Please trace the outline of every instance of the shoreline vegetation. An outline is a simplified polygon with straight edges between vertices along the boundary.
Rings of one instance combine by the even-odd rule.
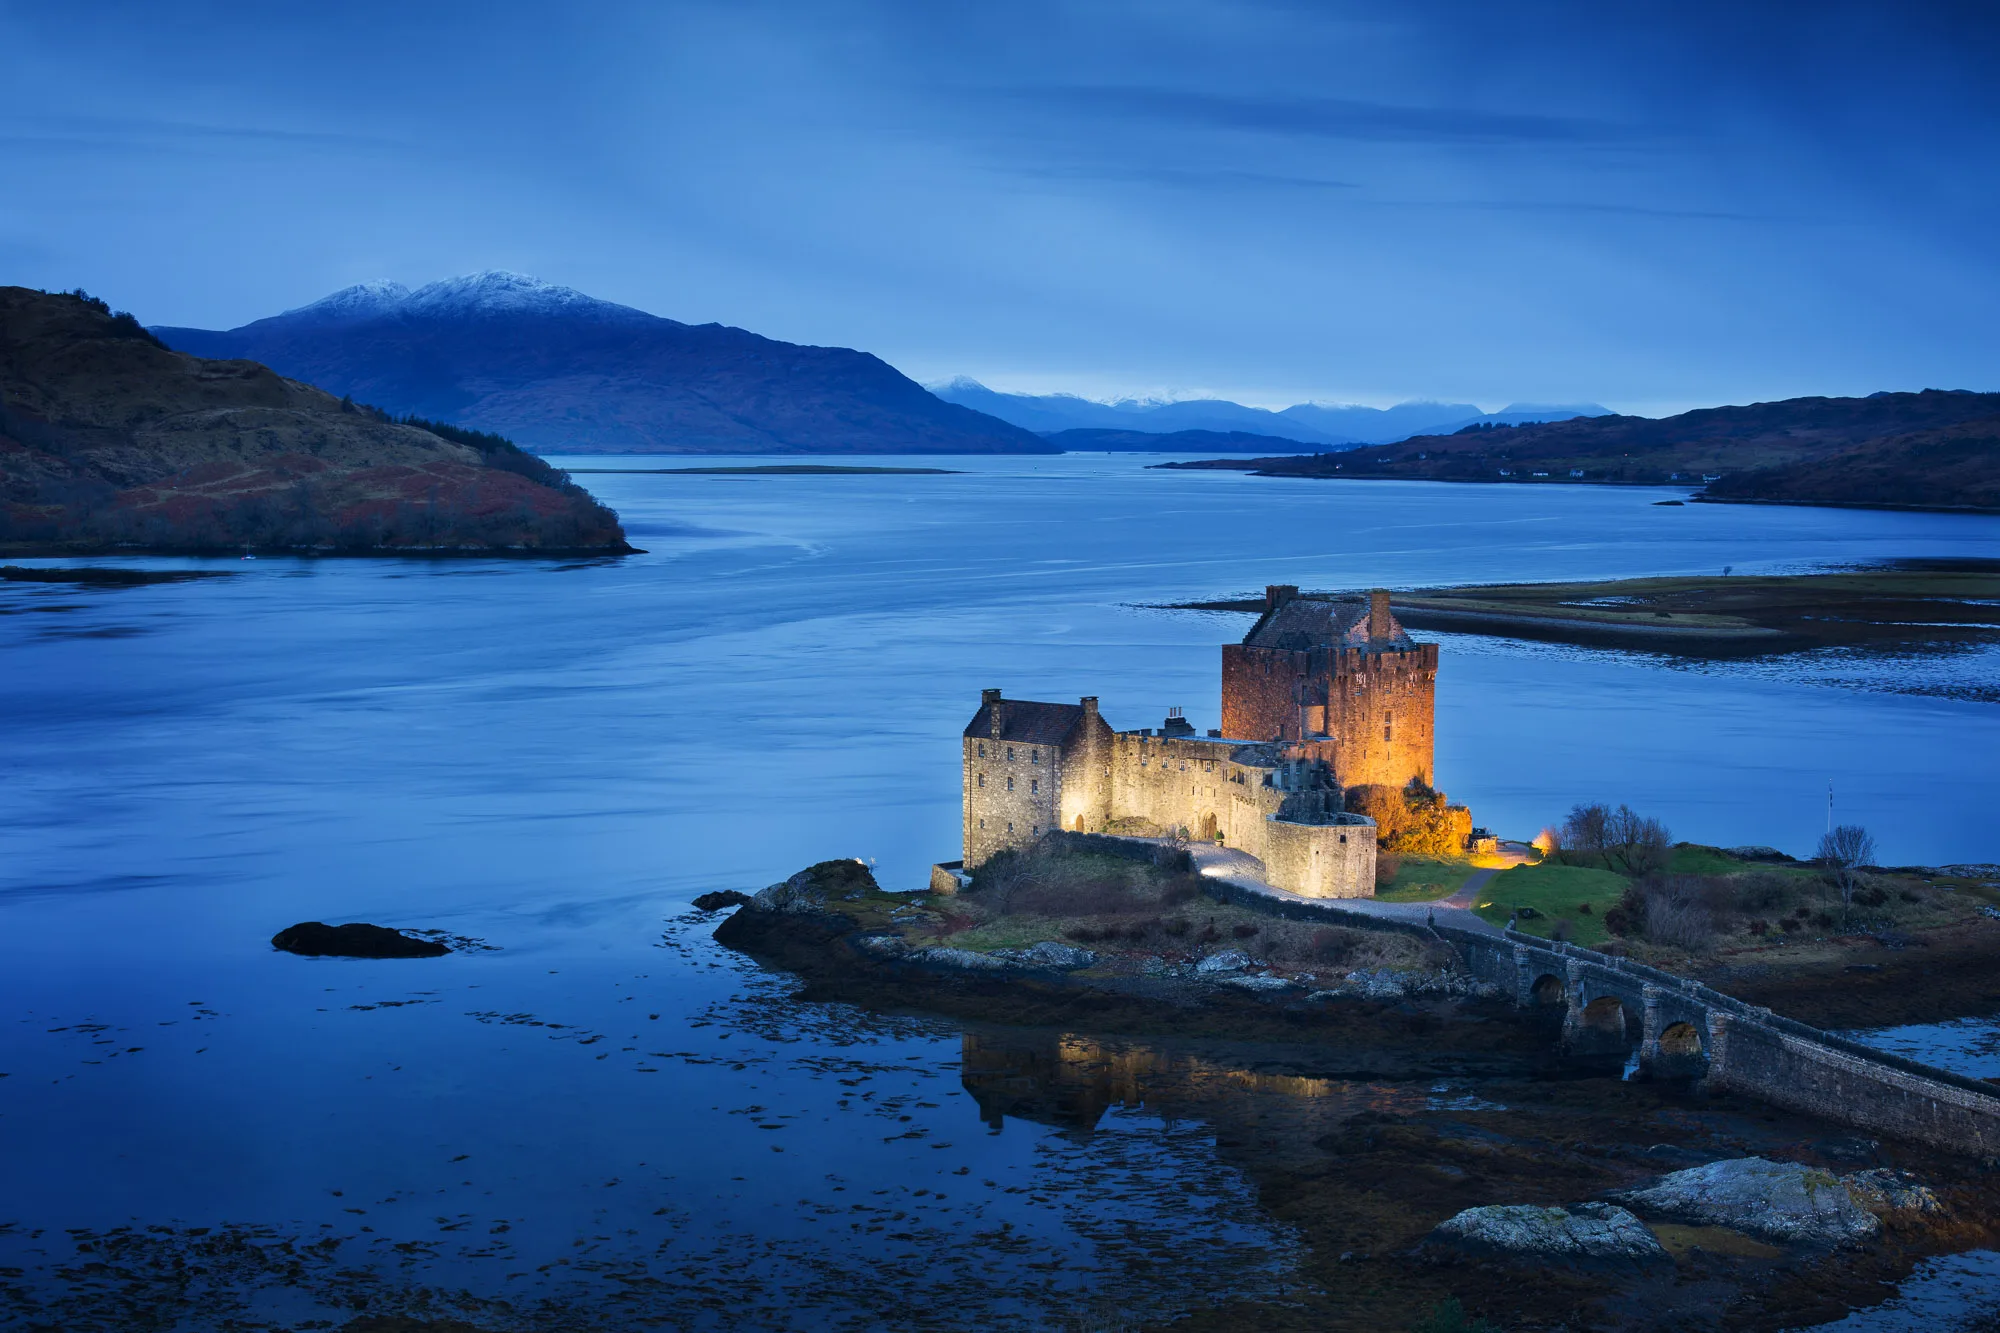
[[[1289,920],[1209,897],[1185,850],[1063,834],[989,860],[959,893],[887,893],[859,861],[822,862],[754,896],[718,892],[696,906],[737,909],[714,930],[717,941],[802,977],[800,999],[946,1014],[968,1023],[965,1081],[991,1123],[1008,1114],[1082,1133],[1120,1101],[1209,1122],[1219,1151],[1256,1181],[1263,1206],[1303,1237],[1302,1284],[1280,1301],[1241,1299],[1177,1324],[1193,1330],[1411,1327],[1446,1306],[1512,1327],[1807,1326],[1880,1301],[1920,1258],[2000,1241],[2000,1201],[1986,1174],[1919,1146],[1862,1139],[1842,1127],[1729,1094],[1623,1077],[1623,1057],[1562,1055],[1553,1011],[1524,1010],[1456,970],[1448,946],[1406,931]],[[1871,874],[1843,935],[1829,934],[1820,871],[1766,850],[1680,846],[1643,881],[1611,867],[1617,854],[1582,850],[1485,881],[1479,904],[1560,939],[1567,923],[1612,915],[1626,953],[1711,978],[1722,970],[1801,999],[1813,1022],[1806,977],[1836,991],[1892,971],[1855,957],[1983,954],[1982,976],[2000,953],[2000,925],[1986,914],[2000,883]],[[1736,1180],[1801,1173],[1831,1185],[1880,1178],[1923,1205],[1852,1214],[1856,1239],[1774,1234],[1751,1221],[1772,1203],[1753,1183],[1740,1218],[1689,1219],[1646,1209],[1644,1192],[1695,1168]],[[1448,1242],[1453,1226],[1523,1210],[1568,1227],[1605,1207],[1610,1199],[1640,1210],[1621,1221],[1646,1264],[1593,1263],[1556,1248],[1469,1252]],[[1701,899],[1807,904],[1806,924],[1769,942],[1720,907],[1694,952],[1651,938],[1645,909],[1623,900],[1677,887]],[[1409,858],[1384,889],[1449,891],[1464,881],[1457,862],[1412,866]],[[1921,964],[1882,984],[1879,993],[1931,987]]]
[[[1781,575],[1676,576],[1587,582],[1448,586],[1397,591],[1392,600],[1397,618],[1410,627],[1574,644],[1651,650],[1698,657],[1751,656],[1835,647],[1884,650],[2000,642],[2000,561],[1972,559],[1909,559],[1867,568]],[[1159,609],[1262,613],[1263,598],[1246,596],[1170,604]]]

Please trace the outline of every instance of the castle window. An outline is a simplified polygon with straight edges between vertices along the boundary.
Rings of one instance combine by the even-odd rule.
[[[1010,821],[1007,827],[1007,832],[1011,835],[1014,831],[1014,824]]]
[[[984,779],[984,773],[977,774],[977,780],[976,785],[981,788],[983,788],[985,784]]]
[[[1039,749],[1031,749],[1031,763],[1039,763]]]
[[[1013,747],[1009,746],[1006,750],[1006,758],[1011,762],[1015,757]]]
[[[983,742],[979,742],[977,746],[977,751],[978,757],[984,758],[986,754],[986,749]]]
[[[1039,787],[1039,783],[1038,779],[1031,779],[1031,794],[1038,794]]]
[[[1014,779],[1010,776],[1007,780],[1007,790],[1010,791],[1014,790],[1015,783]]]
[[[978,828],[983,830],[985,826],[985,822],[983,818],[978,819]]]

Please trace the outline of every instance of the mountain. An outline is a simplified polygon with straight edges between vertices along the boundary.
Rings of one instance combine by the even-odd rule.
[[[225,332],[160,326],[151,330],[172,347],[201,356],[254,359],[290,376],[401,414],[412,413],[510,437],[542,451],[586,453],[1037,453],[1052,448],[1026,430],[936,398],[880,359],[852,349],[793,345],[718,324],[688,325],[516,274],[489,271],[410,289],[390,282],[351,287],[305,306]]]
[[[1296,453],[1314,448],[1289,439],[1238,431],[1234,432],[1191,430],[1164,432],[1091,428],[1077,428],[1051,433],[1044,438],[1067,452],[1157,452],[1180,453],[1230,452],[1239,453]]]
[[[1471,404],[1411,402],[1384,409],[1352,405],[1300,404],[1275,411],[1219,400],[1160,402],[1133,400],[1102,403],[1067,394],[1029,395],[996,392],[973,379],[963,377],[930,386],[936,396],[1043,434],[1086,428],[1150,432],[1193,430],[1255,433],[1326,448],[1401,440],[1421,431],[1442,434],[1474,423],[1544,421],[1607,413],[1595,404],[1555,406],[1516,404],[1490,415]]]
[[[247,360],[210,360],[170,350],[134,320],[81,293],[56,294],[0,286],[0,543],[19,549],[291,549],[392,552],[522,550],[607,553],[629,551],[616,517],[558,471],[496,436],[400,423]]]
[[[1813,397],[1703,409],[1658,419],[1613,415],[1518,426],[1471,426],[1450,435],[1430,435],[1335,455],[1212,460],[1167,466],[1253,470],[1263,475],[1517,482],[1710,483],[1712,498],[1807,503],[1878,503],[1924,507],[1986,507],[2000,464],[2000,453],[1991,447],[2000,413],[2000,393],[1927,390],[1919,393],[1880,393],[1860,398]]]

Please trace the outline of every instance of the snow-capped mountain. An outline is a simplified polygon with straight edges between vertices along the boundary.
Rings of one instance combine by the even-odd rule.
[[[410,289],[391,282],[363,283],[290,311],[227,332],[165,327],[152,330],[173,348],[200,356],[256,359],[290,377],[390,410],[495,432],[545,452],[829,453],[1053,453],[1055,446],[1003,421],[940,400],[874,356],[852,349],[793,345],[718,324],[688,325],[523,275],[491,270]]]

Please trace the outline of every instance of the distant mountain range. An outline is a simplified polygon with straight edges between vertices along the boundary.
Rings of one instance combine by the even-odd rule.
[[[306,306],[227,331],[158,326],[151,331],[172,348],[201,356],[259,361],[284,375],[398,414],[412,414],[497,433],[543,452],[829,454],[872,453],[1049,453],[1056,448],[1021,427],[939,399],[876,357],[849,349],[794,345],[718,324],[688,325],[517,274],[487,271],[410,290],[394,282],[355,285]]]
[[[1927,390],[1919,393],[1885,392],[1858,398],[1811,397],[1697,410],[1659,419],[1612,415],[1514,427],[1476,427],[1347,452],[1306,457],[1225,458],[1165,466],[1248,470],[1263,475],[1355,479],[1388,478],[1509,483],[1687,484],[1704,487],[1704,500],[1987,510],[2000,509],[2000,393]]]
[[[1275,411],[1218,399],[1166,402],[1131,400],[1103,403],[1071,395],[1026,395],[995,392],[973,379],[963,377],[929,386],[938,397],[1045,435],[1082,429],[1151,433],[1190,431],[1257,434],[1320,449],[1398,441],[1419,433],[1448,433],[1470,425],[1557,421],[1583,416],[1607,415],[1609,410],[1594,404],[1551,405],[1515,404],[1490,415],[1467,403],[1408,402],[1385,409],[1351,405],[1301,404]]]
[[[1045,440],[1067,452],[1223,453],[1280,454],[1331,448],[1347,449],[1355,446],[1312,446],[1293,440],[1248,432],[1192,429],[1156,433],[1130,429],[1076,428],[1045,434]]]
[[[129,316],[83,294],[0,286],[0,547],[27,554],[109,550],[298,550],[372,553],[517,551],[619,553],[630,551],[616,516],[551,465],[499,438],[431,422],[397,421],[245,360],[211,361],[169,350]]]

